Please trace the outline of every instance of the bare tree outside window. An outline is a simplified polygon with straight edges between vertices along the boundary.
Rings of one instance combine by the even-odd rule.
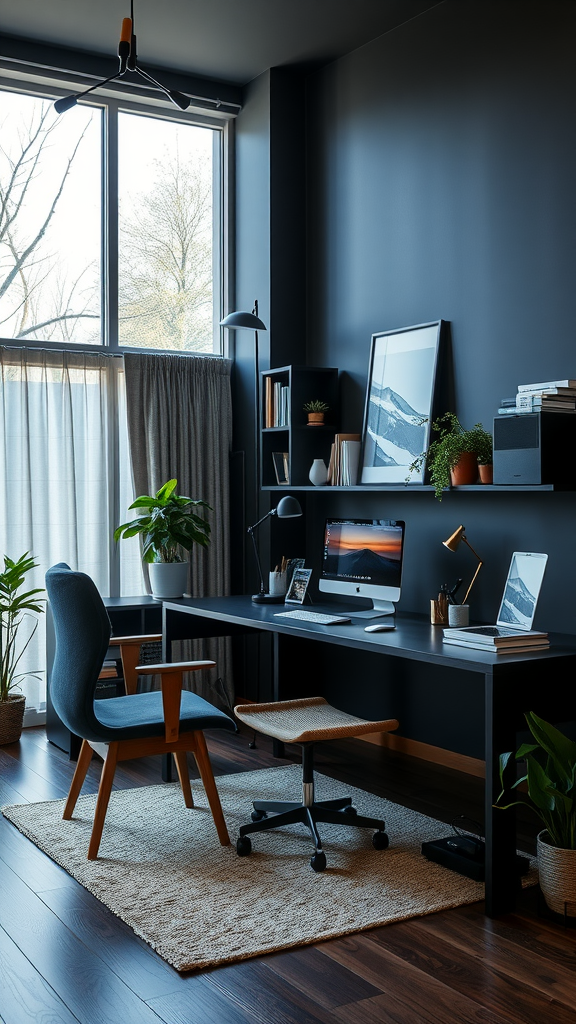
[[[213,348],[213,242],[212,129],[123,114],[119,122],[119,337],[121,345],[177,351],[211,352]]]
[[[80,106],[62,118],[56,114],[49,100],[0,90],[0,337],[69,343],[101,343],[100,286],[101,219],[100,111]]]

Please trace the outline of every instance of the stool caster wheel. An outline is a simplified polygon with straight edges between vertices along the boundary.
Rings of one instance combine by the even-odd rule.
[[[255,823],[260,821],[267,817],[267,812],[260,810],[253,810],[251,813],[251,820]]]
[[[238,856],[242,857],[250,855],[252,848],[250,839],[246,836],[242,836],[238,838],[236,845],[236,851]]]
[[[351,816],[356,816],[357,814],[357,810],[354,806],[350,805],[343,808],[344,813]]]
[[[375,849],[379,850],[383,850],[389,847],[389,838],[387,834],[383,831],[375,832],[372,838],[372,843]]]
[[[315,872],[321,872],[325,870],[326,866],[326,855],[322,852],[315,852],[310,861],[310,865]]]

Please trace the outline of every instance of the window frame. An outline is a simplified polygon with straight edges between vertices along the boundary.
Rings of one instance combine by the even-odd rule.
[[[138,89],[117,87],[79,100],[79,104],[102,110],[102,169],[101,282],[101,345],[92,345],[8,338],[0,335],[0,344],[19,347],[69,351],[102,352],[118,355],[128,352],[143,352],[149,354],[173,354],[228,357],[230,340],[219,324],[225,310],[231,306],[233,244],[231,238],[232,215],[232,159],[234,122],[230,114],[205,113],[196,109],[180,111],[160,95],[139,95]],[[118,334],[118,113],[127,113],[213,129],[214,174],[213,179],[213,348],[211,352],[179,352],[173,349],[154,349],[119,345]],[[0,61],[0,90],[28,94],[48,100],[54,100],[86,87],[86,81],[80,82],[60,73],[36,75],[32,70],[15,75],[4,68]],[[66,80],[67,88],[62,87],[61,78]]]

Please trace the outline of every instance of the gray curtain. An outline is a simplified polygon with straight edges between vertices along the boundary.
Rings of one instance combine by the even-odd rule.
[[[207,513],[211,527],[211,544],[205,549],[195,544],[190,554],[189,591],[192,597],[224,596],[230,593],[230,557],[229,522],[230,518],[229,457],[232,442],[231,361],[219,357],[125,353],[126,393],[130,454],[136,495],[155,493],[168,479],[177,478],[177,493],[207,501],[214,511]],[[219,706],[233,703],[233,689],[230,642],[226,637],[184,644],[176,657],[212,658],[218,667],[211,672],[192,673],[187,678],[186,685]]]

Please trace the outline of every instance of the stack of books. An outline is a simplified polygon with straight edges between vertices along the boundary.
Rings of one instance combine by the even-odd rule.
[[[288,385],[283,385],[281,381],[274,381],[271,377],[267,376],[265,380],[264,428],[285,427],[289,425],[289,417],[290,389]]]
[[[359,434],[348,434],[340,433],[335,435],[335,439],[332,445],[328,473],[327,483],[336,486],[352,486],[357,483],[361,443]]]
[[[443,631],[443,643],[474,649],[496,654],[529,652],[549,648],[548,633],[531,630],[521,630],[500,626],[474,626],[461,628],[448,628]]]
[[[499,415],[504,415],[545,411],[549,412],[576,413],[576,380],[567,379],[540,383],[519,385],[515,399],[503,399],[498,411]]]

